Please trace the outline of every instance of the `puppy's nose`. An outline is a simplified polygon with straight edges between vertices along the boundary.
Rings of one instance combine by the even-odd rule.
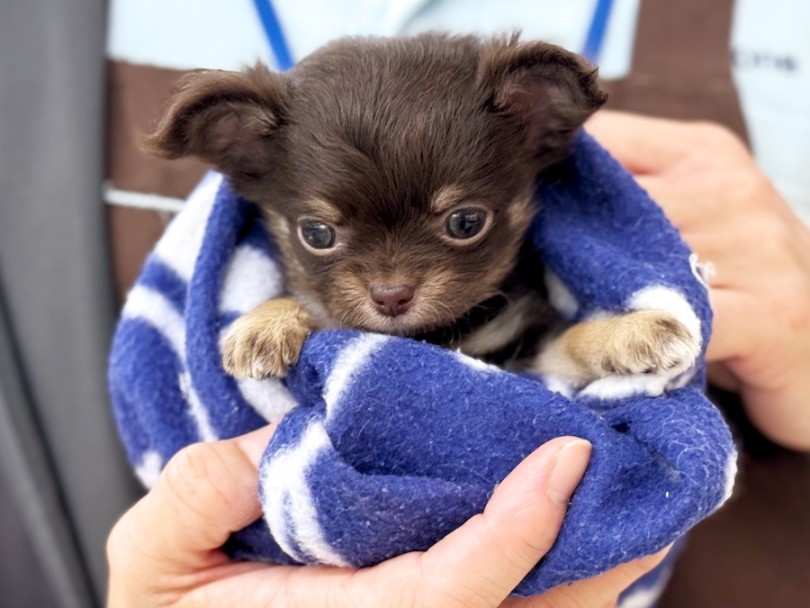
[[[414,288],[407,285],[372,285],[370,288],[370,295],[378,312],[386,316],[395,317],[404,314],[409,308],[414,296]]]

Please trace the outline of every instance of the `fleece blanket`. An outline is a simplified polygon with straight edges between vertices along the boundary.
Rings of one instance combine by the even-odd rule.
[[[236,317],[285,290],[278,257],[255,206],[236,195],[223,177],[212,173],[202,182],[156,246],[126,302],[114,340],[109,371],[112,401],[121,437],[136,472],[148,487],[166,461],[184,445],[238,435],[271,421],[282,420],[262,459],[259,490],[265,518],[233,536],[226,549],[237,558],[364,567],[404,552],[425,549],[483,508],[494,488],[518,462],[545,441],[562,434],[583,437],[594,443],[593,457],[553,549],[515,590],[523,596],[605,571],[619,563],[657,551],[676,540],[730,496],[737,457],[726,425],[704,395],[704,363],[654,374],[605,378],[576,391],[558,379],[510,373],[452,351],[403,338],[344,330],[315,331],[307,340],[299,362],[284,380],[236,380],[223,372],[219,354],[223,332]],[[576,138],[572,157],[538,180],[539,213],[528,235],[543,266],[536,279],[547,283],[552,303],[571,321],[611,312],[653,308],[673,313],[706,345],[712,317],[698,262],[654,203],[594,140],[583,132]]]

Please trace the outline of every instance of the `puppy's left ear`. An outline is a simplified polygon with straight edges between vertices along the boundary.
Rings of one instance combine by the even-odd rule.
[[[492,112],[510,114],[521,121],[524,141],[538,157],[556,157],[567,148],[575,131],[606,101],[608,95],[599,89],[596,69],[579,56],[560,47],[542,42],[521,43],[514,35],[510,40],[497,40],[482,46],[478,78],[479,85],[488,96],[487,109]]]

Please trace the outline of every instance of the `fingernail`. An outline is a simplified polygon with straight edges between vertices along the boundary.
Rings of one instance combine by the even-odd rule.
[[[548,482],[548,493],[551,499],[559,504],[564,505],[568,503],[574,491],[581,480],[588,465],[592,451],[591,443],[583,439],[575,439],[562,447],[558,454],[557,460]]]
[[[257,466],[266,447],[276,428],[276,424],[271,424],[235,439],[248,458],[252,462]]]

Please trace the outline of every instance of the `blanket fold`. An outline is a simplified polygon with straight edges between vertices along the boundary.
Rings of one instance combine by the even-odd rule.
[[[299,362],[284,381],[235,380],[223,372],[220,360],[221,336],[231,321],[263,301],[285,292],[276,250],[265,233],[256,207],[238,197],[221,177],[213,173],[203,181],[157,245],[126,302],[114,341],[110,364],[110,387],[115,414],[128,455],[141,479],[149,486],[170,456],[189,443],[238,435],[270,421],[282,420],[262,459],[259,490],[265,518],[234,536],[227,547],[236,557],[284,562],[366,566],[403,552],[426,549],[484,507],[494,488],[523,457],[554,436],[577,435],[594,443],[593,457],[554,548],[515,591],[524,596],[605,571],[619,563],[657,551],[676,540],[729,497],[737,458],[729,432],[719,414],[703,395],[704,364],[652,374],[605,378],[577,391],[558,379],[509,373],[456,352],[408,339],[343,330],[317,331],[308,338]],[[669,311],[706,344],[710,336],[711,312],[696,260],[661,212],[633,180],[593,139],[583,133],[576,138],[573,157],[539,180],[536,198],[541,207],[529,234],[540,261],[537,280],[546,282],[553,304],[571,321],[604,313],[649,309]]]

